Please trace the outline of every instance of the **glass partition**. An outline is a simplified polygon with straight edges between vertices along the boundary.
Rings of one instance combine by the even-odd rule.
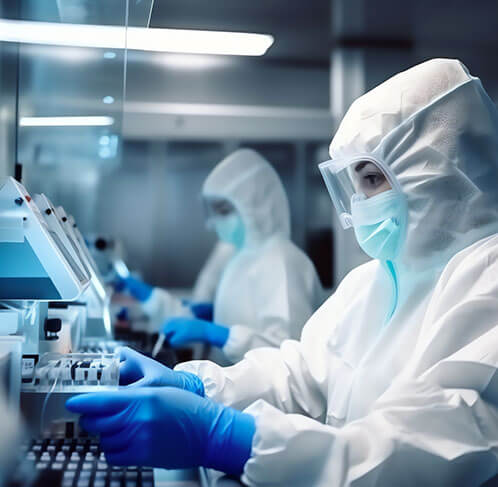
[[[92,218],[94,198],[88,198],[88,194],[95,194],[102,173],[116,167],[121,163],[122,127],[124,101],[126,96],[126,34],[128,25],[144,27],[148,26],[153,0],[24,0],[16,1],[8,0],[0,6],[0,40],[8,38],[9,29],[13,34],[8,41],[0,42],[0,104],[1,175],[14,175],[14,163],[22,165],[22,179],[32,193],[45,192],[58,204],[66,207],[83,228]],[[108,42],[109,32],[120,41],[113,46]]]

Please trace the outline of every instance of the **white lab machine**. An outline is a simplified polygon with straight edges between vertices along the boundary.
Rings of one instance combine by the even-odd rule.
[[[76,261],[55,232],[50,229],[38,208],[24,187],[12,178],[8,178],[0,190],[0,299],[5,300],[31,300],[44,301],[77,299],[89,283],[89,277]]]
[[[60,349],[60,344],[68,341],[69,330],[62,330],[60,321],[52,320],[48,317],[48,301],[70,301],[78,299],[89,284],[89,276],[65,244],[61,236],[49,226],[39,209],[25,188],[12,178],[8,178],[0,189],[0,300],[2,304],[0,311],[0,342],[12,341],[12,336],[24,338],[23,353],[36,354]]]
[[[108,292],[97,267],[88,249],[87,245],[72,216],[66,214],[65,210],[60,206],[55,208],[55,212],[64,230],[70,239],[77,245],[80,250],[81,257],[90,273],[90,285],[81,298],[80,301],[86,304],[86,321],[85,336],[83,337],[82,344],[87,340],[94,342],[96,340],[110,340],[112,337],[110,307],[110,292]]]

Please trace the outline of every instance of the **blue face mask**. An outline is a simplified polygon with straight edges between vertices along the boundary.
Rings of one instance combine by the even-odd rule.
[[[213,223],[214,228],[217,233],[220,240],[230,243],[239,249],[243,246],[245,234],[243,223],[237,213],[232,213],[222,217],[221,216],[214,218]]]
[[[356,195],[352,200],[352,216],[356,238],[361,248],[371,257],[383,261],[394,261],[399,253],[405,235],[408,211],[405,195],[397,191],[389,190],[367,199],[359,199]]]

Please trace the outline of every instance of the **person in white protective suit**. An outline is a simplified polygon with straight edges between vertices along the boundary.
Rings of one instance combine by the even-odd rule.
[[[213,303],[216,295],[217,287],[223,274],[223,270],[235,253],[236,249],[232,244],[218,240],[199,273],[193,286],[191,300],[194,303]]]
[[[369,161],[375,168],[369,179],[390,182],[392,197],[401,199],[391,218],[389,205],[374,207],[355,218],[355,207],[348,222],[363,233],[365,225],[388,221],[399,225],[399,248],[385,251],[387,260],[375,259],[351,271],[333,294],[306,324],[300,341],[285,341],[279,349],[254,349],[236,366],[224,369],[209,362],[194,362],[178,366],[181,370],[193,372],[203,380],[207,397],[255,415],[257,427],[250,458],[244,466],[243,481],[251,486],[273,485],[292,486],[479,485],[497,473],[498,441],[498,129],[498,112],[479,81],[457,60],[434,59],[398,74],[352,103],[330,146],[331,163],[322,168],[337,201],[348,190],[346,183],[356,161]],[[379,231],[378,244],[368,247],[374,254],[391,245],[388,231]],[[346,172],[332,173],[334,164],[345,167]],[[339,206],[340,217],[347,222],[346,210]],[[340,183],[344,176],[346,189]]]
[[[216,291],[212,318],[207,319],[203,316],[193,316],[180,300],[161,288],[153,288],[143,301],[142,308],[151,316],[162,316],[164,322],[161,331],[170,345],[176,347],[198,342],[210,345],[222,353],[212,353],[211,357],[224,364],[235,363],[250,349],[262,346],[278,347],[286,338],[298,339],[305,322],[322,303],[325,296],[313,263],[290,239],[290,212],[286,193],[276,172],[262,156],[250,149],[240,149],[231,154],[216,166],[204,183],[202,193],[207,214],[208,226],[216,231],[221,241],[235,249],[233,253],[225,251],[217,253],[232,255],[224,266]]]
[[[200,465],[241,476],[247,486],[335,487],[340,486],[480,486],[498,473],[498,110],[479,83],[458,60],[434,59],[400,73],[358,99],[348,110],[330,146],[331,160],[319,165],[344,228],[352,227],[362,248],[375,259],[352,270],[305,326],[300,340],[285,340],[280,347],[250,350],[238,364],[224,369],[208,361],[188,362],[171,371],[152,362],[141,368],[134,359],[126,360],[124,374],[150,387],[78,397],[67,407],[84,415],[83,420],[93,432],[102,433],[103,447],[141,441],[140,462],[169,468]],[[151,430],[145,441],[135,433],[144,422],[130,405],[160,418],[152,424],[176,444],[173,452],[156,455],[157,447],[141,451],[158,436]],[[132,447],[111,455],[110,459],[124,465],[138,460]],[[114,416],[102,417],[102,407],[108,408]]]

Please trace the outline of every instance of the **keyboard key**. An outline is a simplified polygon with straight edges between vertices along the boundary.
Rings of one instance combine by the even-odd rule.
[[[89,487],[90,485],[90,479],[79,479],[77,482],[76,486],[79,487]]]
[[[54,462],[51,466],[51,469],[54,470],[62,470],[63,466],[63,463],[58,462]]]
[[[71,463],[68,463],[67,468],[69,470],[77,470],[78,466],[78,464],[73,462],[69,462]]]
[[[107,470],[108,466],[107,463],[99,462],[98,461],[97,468],[99,470]]]
[[[121,487],[121,481],[117,480],[113,480],[112,482],[111,480],[110,487]]]
[[[93,487],[105,487],[105,480],[100,479],[96,479],[93,483]],[[134,487],[136,487],[135,485]]]
[[[153,480],[153,472],[151,471],[142,471],[142,480]]]
[[[92,474],[92,472],[90,471],[81,471],[79,477],[80,478],[90,478]]]
[[[91,470],[93,466],[93,463],[89,462],[84,462],[82,466],[82,470]]]

